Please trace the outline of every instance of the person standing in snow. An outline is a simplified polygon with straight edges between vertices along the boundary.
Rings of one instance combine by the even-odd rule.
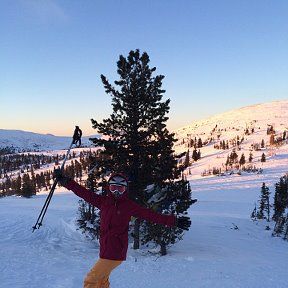
[[[80,126],[75,126],[75,128],[73,136],[73,144],[77,145],[78,142],[80,144],[77,146],[81,146],[81,144],[82,130],[78,127]]]
[[[80,185],[70,178],[64,175],[60,169],[55,169],[55,177],[61,185],[72,191],[78,196],[94,206],[100,209],[100,258],[88,273],[84,281],[84,288],[110,288],[109,278],[110,273],[126,259],[128,244],[128,236],[129,222],[132,216],[140,218],[154,223],[161,224],[172,227],[177,227],[184,230],[188,230],[191,224],[190,218],[185,216],[179,217],[172,215],[168,215],[157,213],[150,209],[142,207],[128,198],[128,179],[123,173],[113,173],[108,180],[106,188],[106,195],[98,195],[91,191]]]

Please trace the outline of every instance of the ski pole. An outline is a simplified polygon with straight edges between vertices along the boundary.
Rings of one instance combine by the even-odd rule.
[[[35,224],[32,228],[34,230],[32,231],[33,233],[35,229],[39,229],[42,224],[42,222],[43,220],[49,205],[58,181],[59,180],[55,179],[53,184],[48,195],[44,204],[37,220]],[[74,143],[74,139],[73,139],[68,149],[63,162],[61,166],[60,170],[63,171],[65,163],[67,159],[71,149]]]
[[[99,167],[96,165],[95,166],[88,170],[87,175],[89,175],[97,168]]]
[[[51,194],[50,192],[48,196],[50,196],[48,200],[47,204],[45,208],[41,219],[39,223],[38,224],[38,230],[39,228],[42,224],[43,219],[45,215],[51,200],[54,193],[54,191],[57,185],[58,181],[59,180],[55,179],[53,185],[51,189]],[[63,171],[65,163],[67,159],[71,149],[74,141],[72,141],[70,146],[68,150],[67,151],[66,155],[62,164],[60,170]]]

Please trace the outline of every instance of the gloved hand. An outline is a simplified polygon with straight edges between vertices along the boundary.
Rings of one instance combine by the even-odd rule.
[[[63,171],[60,169],[58,168],[54,170],[54,175],[53,173],[54,179],[55,177],[60,185],[65,187],[71,179],[70,177],[64,175]]]
[[[185,216],[181,216],[176,218],[176,226],[181,229],[184,230],[188,231],[190,226],[191,226],[191,221],[189,217]]]

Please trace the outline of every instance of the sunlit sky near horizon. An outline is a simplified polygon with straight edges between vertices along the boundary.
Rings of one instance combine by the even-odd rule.
[[[111,97],[105,93],[100,77],[102,73],[112,82],[118,79],[116,64],[120,55],[127,56],[130,50],[140,49],[140,53],[146,51],[150,57],[150,66],[157,68],[155,75],[161,74],[165,76],[162,88],[166,90],[162,100],[171,99],[168,127],[171,130],[185,126],[197,120],[242,107],[255,104],[288,99],[288,1],[284,0],[112,0],[0,0],[0,33],[1,37],[0,60],[0,129],[16,129],[40,133],[67,136],[72,135],[75,125],[80,125],[85,136],[97,133],[91,126],[91,118],[101,121],[112,113]]]

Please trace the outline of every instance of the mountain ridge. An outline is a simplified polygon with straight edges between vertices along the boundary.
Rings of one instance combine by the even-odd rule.
[[[21,130],[16,130],[0,129],[0,149],[6,148],[15,150],[15,152],[34,152],[54,150],[59,150],[68,148],[70,145],[73,137],[63,136],[56,136],[52,134],[43,134]],[[82,136],[82,145],[86,147],[92,146],[89,138],[98,137],[100,135],[96,135],[92,136]]]
[[[288,129],[288,99],[259,104],[255,104],[235,109],[196,121],[172,131],[178,140],[176,144],[176,149],[181,146],[180,143],[187,142],[188,138],[206,135],[208,139],[208,135],[215,132],[215,125],[218,128],[216,132],[222,129],[226,129],[230,126],[235,128],[234,132],[238,129],[243,129],[260,126],[262,130],[268,125],[277,124],[277,131]],[[65,136],[56,136],[49,133],[43,134],[21,130],[16,130],[0,129],[0,148],[13,148],[18,152],[41,151],[65,149],[71,144],[71,137]],[[90,146],[91,144],[88,138],[101,137],[98,135],[82,137],[83,146]]]
[[[252,124],[256,127],[255,123],[259,122],[267,124],[273,124],[273,120],[278,126],[286,126],[283,128],[288,129],[288,100],[277,101],[269,102],[261,104],[255,104],[235,109],[222,113],[200,120],[195,121],[188,125],[182,127],[173,131],[178,139],[179,138],[187,137],[187,134],[197,134],[204,133],[202,129],[205,125],[205,131],[207,134],[209,128],[210,130],[214,129],[216,124],[221,125],[229,125],[231,126],[237,124],[241,128],[247,128],[252,126]],[[279,119],[283,119],[280,124]]]

